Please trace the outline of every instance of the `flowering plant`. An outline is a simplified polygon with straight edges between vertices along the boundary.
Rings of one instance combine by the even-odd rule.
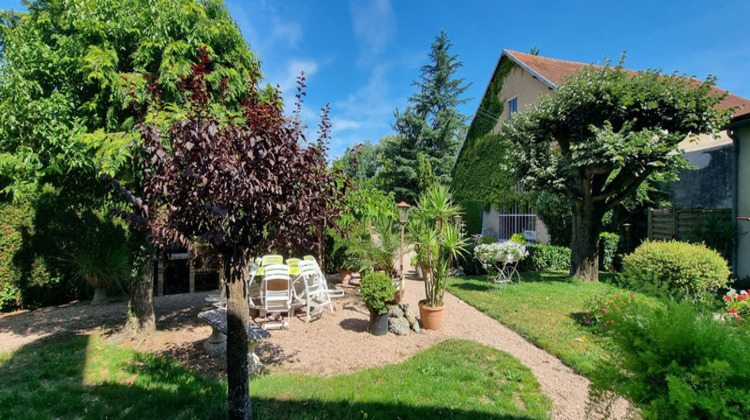
[[[632,315],[636,306],[648,304],[646,300],[640,299],[632,292],[627,294],[618,294],[597,296],[587,304],[583,319],[583,324],[591,328],[595,334],[607,333],[612,330],[616,323],[623,321]]]
[[[475,254],[478,259],[485,262],[502,261],[507,259],[520,260],[524,258],[529,254],[525,246],[513,241],[507,241],[500,243],[482,244],[475,246]]]
[[[743,315],[749,316],[750,312],[750,295],[746,290],[742,290],[738,293],[736,289],[730,289],[723,298],[726,309],[730,317],[739,321],[743,321]]]

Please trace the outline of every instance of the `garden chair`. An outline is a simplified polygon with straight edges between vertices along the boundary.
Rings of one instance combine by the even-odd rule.
[[[327,306],[333,315],[333,306],[325,283],[325,279],[318,274],[317,264],[312,260],[299,261],[299,275],[295,283],[297,286],[292,289],[299,290],[298,299],[306,308],[306,318],[305,322],[309,322],[314,309],[319,309],[318,314],[322,315],[323,309]]]
[[[264,328],[274,327],[289,328],[290,324],[289,320],[292,310],[291,306],[292,300],[292,286],[288,266],[283,264],[270,264],[265,267],[264,277],[263,281],[264,287],[263,305],[264,315]],[[286,320],[280,319],[268,321],[269,314],[275,314],[279,316],[283,313],[287,314]]]
[[[271,264],[283,264],[284,260],[282,256],[273,254],[275,255],[266,255],[261,258],[259,263],[256,258],[256,261],[260,267],[257,271],[256,275],[263,276],[265,271],[264,267]]]
[[[307,255],[302,258],[307,261],[312,261],[316,270],[322,281],[328,294],[329,298],[333,299],[334,298],[339,298],[344,297],[345,294],[343,290],[332,289],[328,287],[328,284],[326,278],[321,269],[314,256],[310,255]]]

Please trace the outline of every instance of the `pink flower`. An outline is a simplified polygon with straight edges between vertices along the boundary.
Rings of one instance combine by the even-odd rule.
[[[588,319],[585,320],[586,324],[591,324],[591,321]]]
[[[602,314],[603,313],[607,313],[609,311],[606,309],[601,309]]]
[[[634,298],[635,298],[635,297],[634,293],[630,293],[630,296]]]

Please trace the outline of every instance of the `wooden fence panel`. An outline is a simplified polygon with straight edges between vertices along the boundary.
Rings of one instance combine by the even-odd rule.
[[[695,225],[704,223],[711,214],[717,215],[728,222],[731,222],[731,209],[680,209],[676,210],[670,209],[649,209],[648,216],[648,237],[652,240],[669,240],[673,239],[686,240],[690,234]]]

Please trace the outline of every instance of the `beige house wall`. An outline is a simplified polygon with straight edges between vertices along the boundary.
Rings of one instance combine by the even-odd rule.
[[[483,225],[482,236],[489,236],[497,238],[499,231],[499,218],[500,214],[493,204],[488,212],[483,210]],[[544,224],[539,217],[536,217],[536,221],[537,243],[549,244],[549,234]],[[508,237],[503,239],[509,239]]]
[[[737,158],[737,216],[742,217],[750,217],[750,126],[746,125],[735,130],[735,134],[739,151]],[[739,232],[737,243],[736,273],[740,279],[750,275],[750,221],[738,221],[737,224]]]
[[[678,144],[678,149],[684,152],[688,152],[710,148],[728,145],[732,144],[732,140],[728,135],[726,131],[721,131],[717,138],[706,134],[696,136],[692,138],[687,138]]]
[[[555,93],[552,89],[519,66],[515,66],[510,72],[503,83],[499,96],[501,101],[505,104],[502,115],[499,116],[498,122],[493,131],[498,132],[501,126],[508,118],[508,112],[507,101],[515,97],[517,98],[517,112],[521,113],[530,105],[535,105],[540,94],[554,95]]]

